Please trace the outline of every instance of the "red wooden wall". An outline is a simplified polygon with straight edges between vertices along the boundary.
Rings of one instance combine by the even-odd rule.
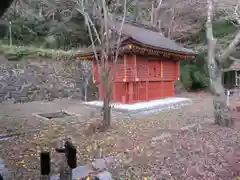
[[[143,57],[132,55],[126,55],[118,60],[116,68],[116,73],[113,90],[112,96],[112,100],[117,102],[128,103],[134,103],[139,102],[159,99],[174,96],[174,81],[178,79],[179,73],[179,62],[171,60],[162,58],[153,58]],[[99,74],[97,70],[97,66],[96,62],[93,62],[94,79],[99,85],[99,99],[103,101],[103,92],[102,88]],[[111,67],[111,65],[108,66]]]

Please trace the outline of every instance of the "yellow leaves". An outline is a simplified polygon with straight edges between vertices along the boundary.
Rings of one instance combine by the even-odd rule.
[[[30,153],[32,154],[24,154],[24,157],[31,157],[35,156],[35,157],[39,155],[35,153],[36,154]]]
[[[92,148],[91,144],[90,146],[89,144],[86,148],[87,152],[91,152]]]
[[[147,150],[146,155],[149,157],[153,155],[153,152],[149,151],[148,152]]]
[[[20,161],[15,163],[16,166],[25,167],[25,164],[24,160]]]

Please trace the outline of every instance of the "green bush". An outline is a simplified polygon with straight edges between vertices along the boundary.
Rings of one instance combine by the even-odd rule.
[[[209,82],[209,78],[206,69],[206,65],[203,54],[199,55],[198,55],[195,60],[188,62],[182,62],[180,65],[180,79],[185,89],[190,90],[202,90],[208,88]]]

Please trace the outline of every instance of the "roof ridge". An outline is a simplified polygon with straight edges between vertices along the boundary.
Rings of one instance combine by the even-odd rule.
[[[160,32],[160,29],[156,27],[149,25],[148,25],[138,22],[137,21],[130,18],[125,18],[125,19],[124,23],[136,26],[137,27],[142,28],[156,32]],[[117,17],[116,20],[118,21],[122,21],[123,17]]]

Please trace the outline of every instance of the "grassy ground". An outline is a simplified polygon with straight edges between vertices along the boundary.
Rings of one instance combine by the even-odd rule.
[[[116,179],[139,179],[143,176],[151,176],[157,179],[224,179],[235,179],[238,174],[239,170],[235,161],[239,150],[238,143],[240,136],[237,124],[234,129],[222,128],[212,124],[212,100],[210,96],[206,94],[199,93],[197,94],[188,94],[193,100],[193,104],[178,110],[169,110],[156,113],[152,115],[128,120],[123,117],[118,117],[113,121],[112,126],[107,132],[96,134],[90,137],[85,135],[88,123],[96,118],[85,117],[86,121],[81,116],[81,124],[78,118],[75,119],[48,121],[52,123],[37,126],[42,130],[38,133],[34,133],[19,137],[14,138],[7,142],[0,142],[1,148],[0,156],[5,157],[7,164],[12,171],[12,179],[24,179],[38,177],[39,171],[39,150],[44,146],[51,148],[56,147],[60,139],[71,136],[78,149],[78,164],[84,164],[97,157],[113,155],[117,158],[116,167],[111,169]],[[58,168],[58,156],[53,152],[53,162],[54,166],[53,173],[56,173]],[[13,124],[8,121],[5,125],[5,129]],[[33,130],[34,123],[30,123]],[[20,164],[15,162],[22,162],[21,166]]]

